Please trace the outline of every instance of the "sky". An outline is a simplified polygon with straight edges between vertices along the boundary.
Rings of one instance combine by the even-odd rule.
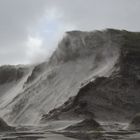
[[[9,64],[25,64],[38,63],[45,60],[50,56],[57,46],[58,43],[64,35],[65,31],[76,30],[90,31],[97,30],[101,30],[106,28],[110,28],[123,29],[133,31],[140,31],[140,0],[0,0],[0,65]]]

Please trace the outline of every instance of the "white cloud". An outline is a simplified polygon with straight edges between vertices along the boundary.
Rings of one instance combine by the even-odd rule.
[[[29,36],[28,39],[27,43],[26,41],[27,50],[26,48],[27,52],[27,56],[29,60],[29,63],[34,62],[39,62],[45,60],[43,58],[45,57],[46,53],[44,52],[43,48],[42,44],[43,46],[43,40],[42,42],[41,38],[37,37],[33,37]],[[40,60],[41,57],[42,60]]]
[[[42,40],[36,37],[37,38],[33,37],[30,36],[28,39],[27,46],[33,48],[31,49],[35,48],[35,50],[39,48],[42,44]]]

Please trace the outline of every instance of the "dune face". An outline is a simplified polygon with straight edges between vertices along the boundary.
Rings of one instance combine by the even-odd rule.
[[[140,34],[130,32],[111,29],[108,29],[103,31],[86,32],[76,31],[67,32],[65,36],[58,45],[58,47],[51,57],[49,61],[32,67],[29,66],[23,75],[18,79],[16,84],[9,86],[10,81],[0,85],[0,89],[2,97],[0,99],[0,112],[7,121],[18,124],[34,124],[40,122],[42,116],[53,117],[57,114],[57,119],[64,118],[68,113],[74,114],[76,109],[81,103],[83,101],[87,103],[89,111],[95,114],[95,116],[101,119],[108,119],[108,113],[111,119],[115,119],[116,113],[121,113],[120,119],[124,119],[128,117],[128,115],[139,110],[137,107],[140,99],[138,94],[139,92],[139,77],[140,59],[139,54]],[[10,88],[4,92],[3,88]],[[68,101],[72,97],[74,98],[68,102]]]

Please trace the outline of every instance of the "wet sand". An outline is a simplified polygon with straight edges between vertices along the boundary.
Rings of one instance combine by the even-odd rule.
[[[72,124],[76,123],[76,121],[56,121],[54,122],[50,122],[46,125],[42,126],[20,126],[16,127],[16,131],[10,132],[0,132],[0,140],[139,140],[140,138],[140,132],[136,131],[129,131],[126,129],[127,125],[128,124],[122,123],[110,122],[106,123],[102,122],[102,127],[106,130],[102,131],[70,131],[64,130],[64,128]]]

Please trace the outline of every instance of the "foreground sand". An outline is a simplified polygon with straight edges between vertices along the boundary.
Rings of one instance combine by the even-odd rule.
[[[126,129],[128,125],[127,123],[108,122],[104,123],[105,122],[100,122],[102,126],[105,130],[101,131],[70,131],[64,130],[64,128],[72,124],[79,122],[80,121],[53,121],[55,122],[51,122],[46,125],[38,126],[20,126],[16,127],[16,131],[10,132],[1,132],[0,135],[0,140],[139,140],[140,138],[140,132],[136,131],[130,131]]]

